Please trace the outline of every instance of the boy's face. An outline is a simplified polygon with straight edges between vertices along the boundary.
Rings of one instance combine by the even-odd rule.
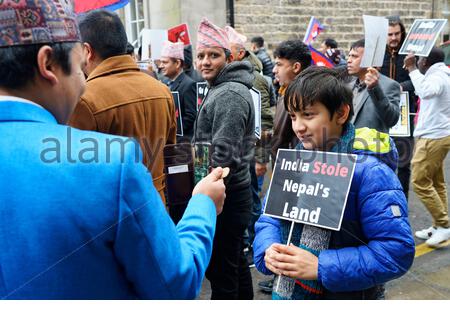
[[[226,66],[227,60],[224,49],[217,47],[211,48],[203,48],[198,50],[197,57],[197,68],[201,73],[202,77],[209,82],[213,81],[218,75],[222,69]]]
[[[287,59],[277,57],[275,60],[275,65],[273,71],[276,79],[281,86],[287,86],[293,81],[300,71],[301,67],[300,62],[294,63]]]
[[[289,112],[292,122],[292,126],[293,130],[306,150],[310,150],[329,151],[341,137],[342,132],[342,128],[346,121],[346,117],[336,111],[331,120],[329,110],[321,102],[316,102],[311,105],[307,106],[303,111]]]

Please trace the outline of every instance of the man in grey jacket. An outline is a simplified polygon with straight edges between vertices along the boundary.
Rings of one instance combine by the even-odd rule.
[[[400,93],[401,89],[398,83],[381,74],[375,68],[361,68],[360,65],[364,53],[365,41],[363,39],[352,44],[348,59],[347,69],[349,75],[357,77],[350,83],[354,96],[353,102],[355,115],[352,120],[356,128],[367,127],[385,133],[389,133],[389,129],[397,123],[400,115]]]
[[[226,180],[227,194],[222,216],[218,220],[214,241],[212,258],[206,274],[211,284],[212,294],[211,299],[253,299],[253,290],[250,270],[243,251],[244,242],[243,236],[251,218],[252,206],[252,195],[250,187],[250,164],[253,159],[254,149],[255,112],[251,95],[249,91],[254,82],[253,68],[250,62],[233,62],[227,32],[203,18],[198,31],[197,56],[197,69],[208,83],[209,90],[200,108],[194,128],[194,143],[211,143],[212,147],[211,167],[227,167],[231,169],[230,175]]]

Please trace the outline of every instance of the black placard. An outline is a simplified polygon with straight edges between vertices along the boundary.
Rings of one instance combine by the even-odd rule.
[[[313,151],[302,151],[279,149],[276,164],[268,193],[267,203],[264,209],[264,214],[277,218],[338,231],[340,228],[353,175],[356,162],[356,155]]]
[[[183,127],[182,116],[180,103],[180,99],[179,92],[175,91],[176,92],[172,92],[173,97],[175,106],[176,113],[177,127],[177,131],[176,135],[179,136],[184,136]]]
[[[412,51],[416,56],[423,56],[427,57],[432,49],[440,33],[444,27],[447,22],[447,19],[416,19],[413,24],[398,54],[407,54]]]
[[[201,104],[202,106],[203,101],[207,94],[208,90],[208,86],[207,82],[198,82],[197,85],[197,112],[199,111]]]

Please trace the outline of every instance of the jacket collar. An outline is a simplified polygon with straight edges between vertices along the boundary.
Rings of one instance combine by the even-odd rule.
[[[171,87],[173,91],[174,90],[179,86],[184,79],[185,77],[185,73],[184,71],[182,72],[178,75],[176,79],[171,82],[170,87]]]
[[[53,115],[48,111],[42,107],[30,101],[10,96],[0,96],[0,122],[10,122],[14,121],[31,122],[53,123],[56,124],[57,122]]]
[[[96,78],[106,76],[110,74],[122,72],[126,70],[140,71],[140,70],[136,63],[131,56],[127,55],[121,55],[119,56],[115,56],[107,59],[101,62],[93,71],[88,77],[87,82],[88,82]]]

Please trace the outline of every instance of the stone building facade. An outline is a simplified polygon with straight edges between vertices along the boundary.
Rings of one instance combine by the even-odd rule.
[[[303,39],[308,24],[311,16],[317,17],[326,28],[317,41],[317,45],[325,38],[330,37],[337,40],[341,48],[347,50],[352,42],[363,37],[364,33],[362,14],[379,16],[400,15],[408,30],[415,18],[450,18],[450,0],[278,0],[211,0],[207,1],[189,0],[130,0],[130,4],[118,11],[126,27],[129,38],[136,46],[139,33],[142,28],[165,29],[183,23],[188,23],[192,40],[195,44],[197,27],[202,17],[207,17],[215,23],[221,26],[228,24],[234,25],[236,29],[249,37],[259,35],[263,36],[267,43],[267,47],[271,50],[281,41],[289,39]],[[448,22],[441,41],[447,40],[450,32],[450,25]]]
[[[358,0],[354,1],[344,0],[234,0],[234,18],[236,29],[249,37],[261,35],[265,40],[270,51],[281,41],[289,39],[303,39],[308,24],[311,16],[318,18],[327,29],[319,37],[315,44],[319,45],[322,40],[329,37],[337,40],[341,48],[347,50],[352,42],[364,37],[363,15],[385,16],[398,15],[402,18],[408,31],[415,18],[449,18],[450,0]],[[446,28],[440,41],[448,40],[450,26],[448,22]]]

